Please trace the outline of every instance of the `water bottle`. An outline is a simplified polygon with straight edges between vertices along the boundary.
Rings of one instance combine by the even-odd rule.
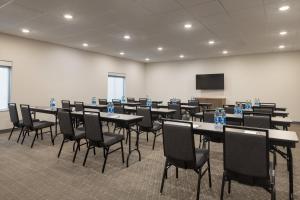
[[[96,97],[92,97],[92,102],[91,100],[92,105],[96,105],[97,104],[96,99]]]
[[[221,114],[222,122],[221,123],[222,125],[226,125],[226,114],[224,109],[221,110]]]
[[[114,105],[115,104],[111,103],[111,113],[114,113]]]
[[[110,113],[111,113],[111,103],[110,101],[107,105],[107,112]]]
[[[50,108],[52,109],[56,107],[56,103],[54,98],[51,98],[50,101]]]
[[[121,101],[123,103],[125,103],[126,102],[125,97],[126,96],[122,96]]]
[[[219,123],[219,113],[217,108],[214,113],[214,121],[217,126]]]
[[[238,114],[242,114],[242,105],[240,103],[239,107],[239,111]]]
[[[152,101],[150,97],[148,101],[149,105],[147,106],[152,107]]]

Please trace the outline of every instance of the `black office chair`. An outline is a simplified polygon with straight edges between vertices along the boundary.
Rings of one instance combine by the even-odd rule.
[[[147,98],[139,98],[140,106],[147,106]]]
[[[203,122],[212,123],[214,123],[214,118],[215,110],[211,109],[205,109],[207,110],[203,110]]]
[[[246,112],[244,113],[243,114],[243,125],[247,127],[253,127],[257,128],[270,129],[272,128],[271,120],[271,116],[270,114],[260,113],[250,112]]]
[[[25,139],[27,133],[28,134],[33,131],[36,132],[32,141],[31,148],[33,147],[35,140],[38,136],[39,134],[41,135],[41,139],[43,139],[43,133],[43,129],[48,128],[50,128],[50,131],[44,132],[45,133],[46,133],[50,132],[52,145],[54,145],[52,129],[52,126],[56,125],[55,124],[55,123],[48,121],[37,121],[32,119],[30,107],[29,105],[22,104],[20,105],[23,122],[24,128],[23,134],[23,138],[21,143],[22,145]],[[40,130],[40,134],[39,132]]]
[[[232,192],[231,191],[231,181],[234,180],[240,183],[252,186],[262,187],[271,193],[271,199],[276,200],[275,180],[275,172],[269,159],[270,144],[269,141],[268,130],[249,128],[242,127],[238,126],[224,126],[224,142],[223,146],[224,170],[222,182],[221,193],[221,200],[223,199],[224,190],[225,182],[228,182],[228,193]],[[248,133],[251,131],[252,133]]]
[[[61,100],[62,108],[66,110],[71,110],[69,111],[73,110],[71,108],[70,101],[68,100]]]
[[[124,138],[125,136],[125,130],[129,128],[128,123],[116,122],[114,127],[113,133],[115,133],[115,131],[119,129],[118,135],[119,134],[120,134],[121,130],[122,130]],[[115,106],[114,107],[114,112],[118,114],[125,114],[125,110],[123,105],[117,105]]]
[[[119,99],[112,99],[112,103],[115,105],[121,105],[121,100]]]
[[[161,129],[162,128],[161,123],[154,121],[156,122],[153,122],[151,112],[151,108],[145,107],[138,107],[137,110],[136,115],[140,116],[144,116],[143,117],[142,121],[138,122],[138,133],[140,134],[146,131],[147,139],[148,142],[148,133],[150,132],[154,134],[154,136],[152,148],[154,150],[156,138],[157,137],[162,134],[160,133],[158,133]]]
[[[131,97],[127,97],[127,102],[135,102],[135,98]]]
[[[181,121],[182,117],[181,108],[181,104],[178,104],[168,103],[168,109],[176,110],[177,111],[169,116],[173,119],[180,119]]]
[[[273,115],[274,109],[273,107],[264,107],[258,106],[254,106],[252,107],[253,111],[254,112],[259,113],[263,113]]]
[[[192,117],[192,121],[195,120],[193,119],[198,117],[194,114],[201,112],[200,111],[199,101],[197,100],[188,100],[188,105],[191,106],[196,106],[196,108],[192,109],[189,110],[190,114]]]
[[[76,157],[77,153],[81,146],[80,141],[85,138],[85,132],[83,128],[78,129],[74,129],[72,122],[72,119],[71,112],[68,110],[59,109],[57,115],[59,122],[60,130],[63,135],[63,139],[58,153],[58,158],[60,157],[62,149],[65,143],[69,141],[74,141],[73,150],[74,152],[74,145],[77,144],[75,152],[73,156],[73,162],[75,162]]]
[[[21,121],[19,120],[17,108],[16,103],[8,103],[9,112],[10,118],[11,123],[12,121],[13,127],[8,138],[9,141],[11,137],[13,132],[16,128],[21,128],[21,132],[20,130],[19,135],[17,141],[18,143],[21,135],[22,135],[24,127],[23,121]]]
[[[201,179],[208,170],[209,184],[211,188],[211,177],[209,155],[209,151],[206,149],[196,149],[194,143],[193,125],[192,122],[185,122],[177,120],[163,120],[163,141],[164,155],[166,159],[162,179],[160,193],[162,193],[164,185],[165,178],[167,177],[167,170],[172,166],[176,166],[176,178],[178,178],[178,168],[187,169],[191,169],[198,173],[198,177],[197,194],[196,199],[199,200]],[[202,169],[205,164],[207,164],[207,168],[202,171]]]
[[[107,99],[100,99],[98,100],[99,104],[100,105],[107,105]]]
[[[100,114],[98,111],[97,113],[85,112],[84,114],[86,139],[88,140],[88,146],[86,154],[84,159],[83,166],[85,166],[85,165],[89,151],[89,150],[93,148],[95,154],[95,147],[102,148],[103,148],[104,152],[104,161],[102,169],[102,173],[104,173],[105,168],[108,155],[109,154],[121,149],[122,158],[122,162],[124,163],[124,159],[123,142],[124,137],[121,135],[109,133],[103,133],[102,131],[102,127],[100,119]],[[121,147],[114,150],[110,151],[109,150],[112,145],[116,144],[120,143]]]
[[[84,112],[85,109],[84,104],[83,102],[75,101],[74,100],[74,105],[76,113],[77,112]],[[79,126],[84,124],[83,115],[81,116],[76,116],[75,119],[75,127],[78,128]]]
[[[225,111],[226,114],[234,114],[234,109],[235,105],[230,105],[226,104],[228,105],[223,105],[223,107]]]

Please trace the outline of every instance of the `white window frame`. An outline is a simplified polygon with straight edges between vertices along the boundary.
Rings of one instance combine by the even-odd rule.
[[[126,74],[120,73],[110,72],[108,73],[107,82],[107,100],[110,101],[112,100],[108,99],[109,97],[109,79],[110,77],[123,78],[123,94],[125,97],[126,85]]]
[[[9,72],[8,79],[8,97],[7,102],[9,103],[11,99],[11,78],[12,74],[11,76],[12,72],[12,63],[13,62],[9,61],[0,60],[0,68],[4,68],[8,69],[8,74]],[[0,112],[4,112],[8,111],[8,105],[6,105],[6,107],[1,109],[0,107]]]

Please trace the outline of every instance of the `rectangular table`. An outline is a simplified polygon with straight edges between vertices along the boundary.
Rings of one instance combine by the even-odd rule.
[[[154,114],[160,114],[166,116],[164,115],[172,114],[176,112],[176,110],[164,108],[151,108],[151,113]],[[129,112],[134,113],[136,112],[136,108],[138,107],[132,107],[126,106],[124,107],[125,111]]]
[[[284,130],[288,130],[288,128],[293,121],[289,118],[285,117],[272,117],[271,120],[272,125],[277,126],[282,126]],[[243,119],[243,115],[239,114],[226,114],[226,119],[232,121],[236,121],[242,123]],[[198,112],[200,113],[196,113],[195,116],[200,117],[198,118],[203,119],[203,112]]]
[[[290,131],[271,129],[269,129],[269,137],[271,145],[276,146],[281,146],[286,148],[287,149],[287,153],[282,152],[275,148],[276,151],[287,160],[289,175],[289,198],[290,200],[294,199],[293,186],[293,159],[292,152],[291,148],[295,148],[297,142],[298,144],[299,140],[296,132]],[[223,127],[221,126],[217,126],[213,123],[197,122],[193,122],[193,130],[195,134],[198,134],[206,136],[211,139],[213,140],[217,140],[223,142],[224,138]]]

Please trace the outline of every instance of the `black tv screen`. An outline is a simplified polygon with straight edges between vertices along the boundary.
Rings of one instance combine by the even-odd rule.
[[[199,90],[223,90],[224,88],[224,74],[197,74],[196,77],[196,89]]]

